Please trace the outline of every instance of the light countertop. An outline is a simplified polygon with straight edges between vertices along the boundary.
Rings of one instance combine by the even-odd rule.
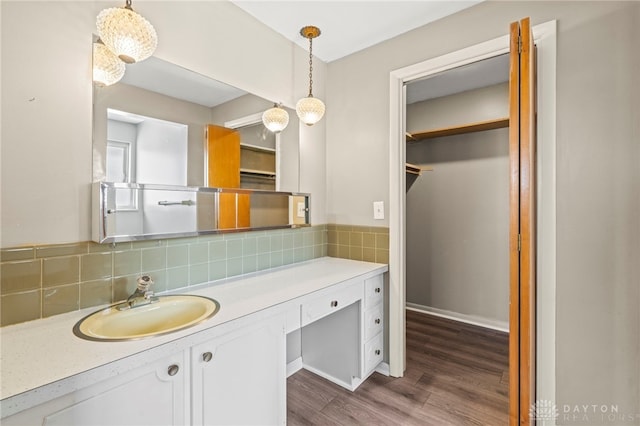
[[[4,411],[16,411],[21,394],[36,390],[44,386],[55,387],[57,382],[67,380],[73,376],[146,351],[162,346],[197,333],[286,302],[356,277],[368,277],[387,271],[387,265],[325,257],[275,269],[209,283],[177,291],[182,294],[196,294],[216,299],[220,304],[220,310],[214,317],[196,326],[172,333],[141,340],[118,342],[97,342],[84,340],[74,335],[72,329],[76,322],[102,307],[94,307],[48,318],[0,328],[0,361],[1,393],[3,416],[9,414]]]

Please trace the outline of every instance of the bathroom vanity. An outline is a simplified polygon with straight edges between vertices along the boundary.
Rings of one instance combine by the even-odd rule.
[[[213,298],[220,303],[220,311],[207,321],[187,329],[146,339],[120,342],[98,342],[79,339],[72,332],[73,325],[96,308],[3,328],[0,332],[2,340],[2,425],[33,424],[56,425],[125,425],[190,424],[194,425],[235,424],[286,424],[286,377],[302,367],[354,391],[384,360],[384,275],[387,265],[332,258],[322,258],[282,268],[191,288],[189,293]]]

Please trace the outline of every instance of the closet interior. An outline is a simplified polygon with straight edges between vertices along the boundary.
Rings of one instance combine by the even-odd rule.
[[[407,308],[508,332],[509,303],[509,57],[505,54],[443,72],[407,85],[406,132],[406,291]]]

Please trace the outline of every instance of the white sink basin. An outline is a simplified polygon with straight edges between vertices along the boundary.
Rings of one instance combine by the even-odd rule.
[[[116,309],[120,304],[116,304],[93,313],[82,319],[74,326],[73,331],[75,335],[86,340],[99,341],[114,341],[135,340],[177,331],[200,323],[210,318],[218,312],[220,307],[218,302],[212,299],[201,296],[189,295],[173,295],[169,296],[159,296],[156,302],[124,310]]]

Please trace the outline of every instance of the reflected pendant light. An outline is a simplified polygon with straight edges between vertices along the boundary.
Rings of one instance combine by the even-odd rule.
[[[98,14],[96,24],[99,37],[108,48],[118,57],[124,62],[129,64],[141,61],[151,56],[157,47],[157,35],[153,26],[143,17],[134,11],[131,6],[131,0],[126,0],[126,5],[121,8],[109,8],[102,11]]]
[[[100,87],[109,86],[118,82],[124,76],[125,70],[125,64],[109,49],[99,40],[93,43],[93,80],[95,85]]]
[[[313,85],[312,74],[313,69],[312,62],[312,40],[320,35],[321,33],[320,29],[314,26],[307,26],[300,29],[300,34],[309,40],[309,92],[308,96],[299,100],[296,105],[296,112],[301,121],[307,125],[311,126],[321,120],[325,112],[325,105],[321,100],[313,97],[312,90],[312,83]]]
[[[273,107],[265,111],[262,116],[262,120],[265,127],[272,132],[276,133],[280,132],[286,128],[289,122],[289,115],[287,111],[282,108],[281,104],[276,103]]]

